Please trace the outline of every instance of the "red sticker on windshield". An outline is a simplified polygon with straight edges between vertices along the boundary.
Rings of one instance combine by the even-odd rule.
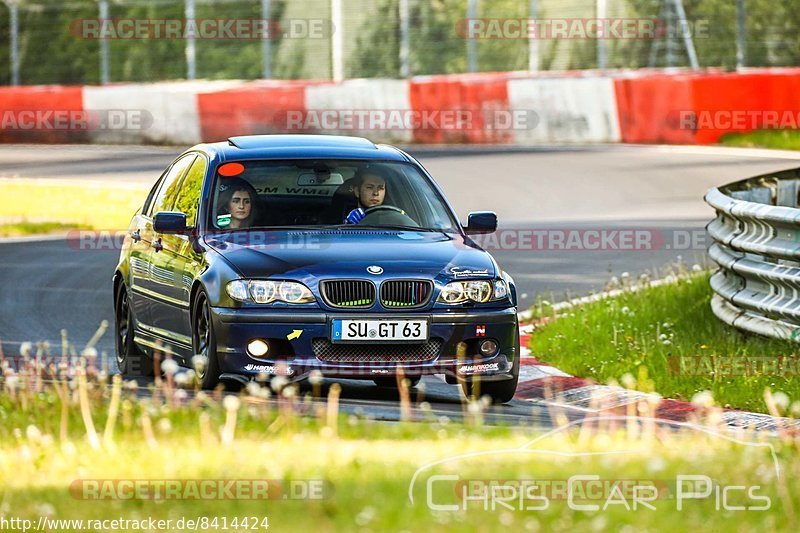
[[[221,165],[218,169],[218,173],[222,176],[227,177],[231,177],[236,176],[244,172],[245,168],[241,163],[232,162]]]

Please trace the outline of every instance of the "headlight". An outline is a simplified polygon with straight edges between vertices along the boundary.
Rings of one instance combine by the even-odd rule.
[[[297,304],[314,302],[315,298],[309,289],[301,283],[288,281],[256,280],[235,280],[228,283],[226,287],[227,293],[232,299],[243,302],[254,302],[260,304],[268,304],[276,301]]]
[[[289,303],[305,303],[309,301],[313,301],[313,297],[308,289],[303,284],[288,282],[282,282],[278,287],[279,299]]]
[[[276,300],[277,290],[277,283],[272,281],[250,281],[249,286],[251,297],[257,303],[263,304],[270,303]]]
[[[447,284],[443,289],[438,300],[451,304],[460,303],[466,301],[467,299],[464,288],[464,284],[460,282]]]
[[[467,283],[466,290],[466,294],[469,299],[473,301],[482,303],[488,301],[491,297],[493,293],[493,289],[491,283],[486,281],[471,281]]]
[[[449,283],[443,288],[438,299],[439,302],[449,304],[456,304],[470,301],[478,303],[483,303],[495,300],[500,300],[507,297],[507,288],[504,280],[475,280],[471,281],[457,281]]]

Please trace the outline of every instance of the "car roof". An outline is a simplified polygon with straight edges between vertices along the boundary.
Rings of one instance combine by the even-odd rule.
[[[230,137],[227,141],[197,145],[190,150],[202,150],[217,161],[257,159],[294,159],[298,158],[388,160],[408,162],[413,160],[401,150],[389,145],[377,145],[365,138],[346,136],[293,134],[282,134],[278,135],[255,135]]]

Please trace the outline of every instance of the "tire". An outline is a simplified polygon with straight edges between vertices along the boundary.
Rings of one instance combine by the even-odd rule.
[[[115,346],[116,358],[121,374],[125,377],[154,377],[153,360],[140,349],[138,345],[134,342],[135,320],[128,298],[128,293],[124,283],[120,283],[117,292],[115,303]]]
[[[391,388],[397,389],[398,385],[396,377],[386,377],[384,378],[374,378],[373,380],[376,385],[380,387]],[[418,376],[411,377],[407,376],[403,379],[406,379],[410,381],[409,388],[416,387],[419,383],[422,377]]]
[[[512,367],[512,372],[513,378],[507,380],[491,382],[486,382],[480,381],[475,392],[472,382],[462,382],[462,389],[464,393],[468,398],[474,396],[476,391],[482,396],[489,396],[493,404],[503,404],[508,402],[513,398],[518,384],[520,363],[520,356],[519,336],[517,332],[516,341],[515,358]]]
[[[213,390],[219,383],[221,374],[218,357],[216,351],[216,339],[214,334],[210,311],[207,298],[204,292],[200,292],[193,307],[192,318],[192,338],[193,354],[205,357],[205,367],[197,372],[201,387],[206,390]]]

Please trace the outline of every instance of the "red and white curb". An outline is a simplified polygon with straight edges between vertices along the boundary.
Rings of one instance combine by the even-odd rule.
[[[589,379],[572,376],[537,359],[528,348],[535,325],[530,323],[520,326],[521,361],[519,382],[514,399],[565,409],[581,411],[586,413],[625,414],[641,402],[655,403],[655,418],[678,422],[685,422],[701,417],[706,410],[689,402],[655,397],[649,394],[617,386],[601,385]],[[726,409],[720,415],[722,423],[730,428],[751,429],[767,433],[792,432],[800,431],[800,420],[738,410]],[[605,297],[614,297],[607,292]],[[531,318],[521,316],[521,320]],[[600,299],[597,295],[591,299]]]

